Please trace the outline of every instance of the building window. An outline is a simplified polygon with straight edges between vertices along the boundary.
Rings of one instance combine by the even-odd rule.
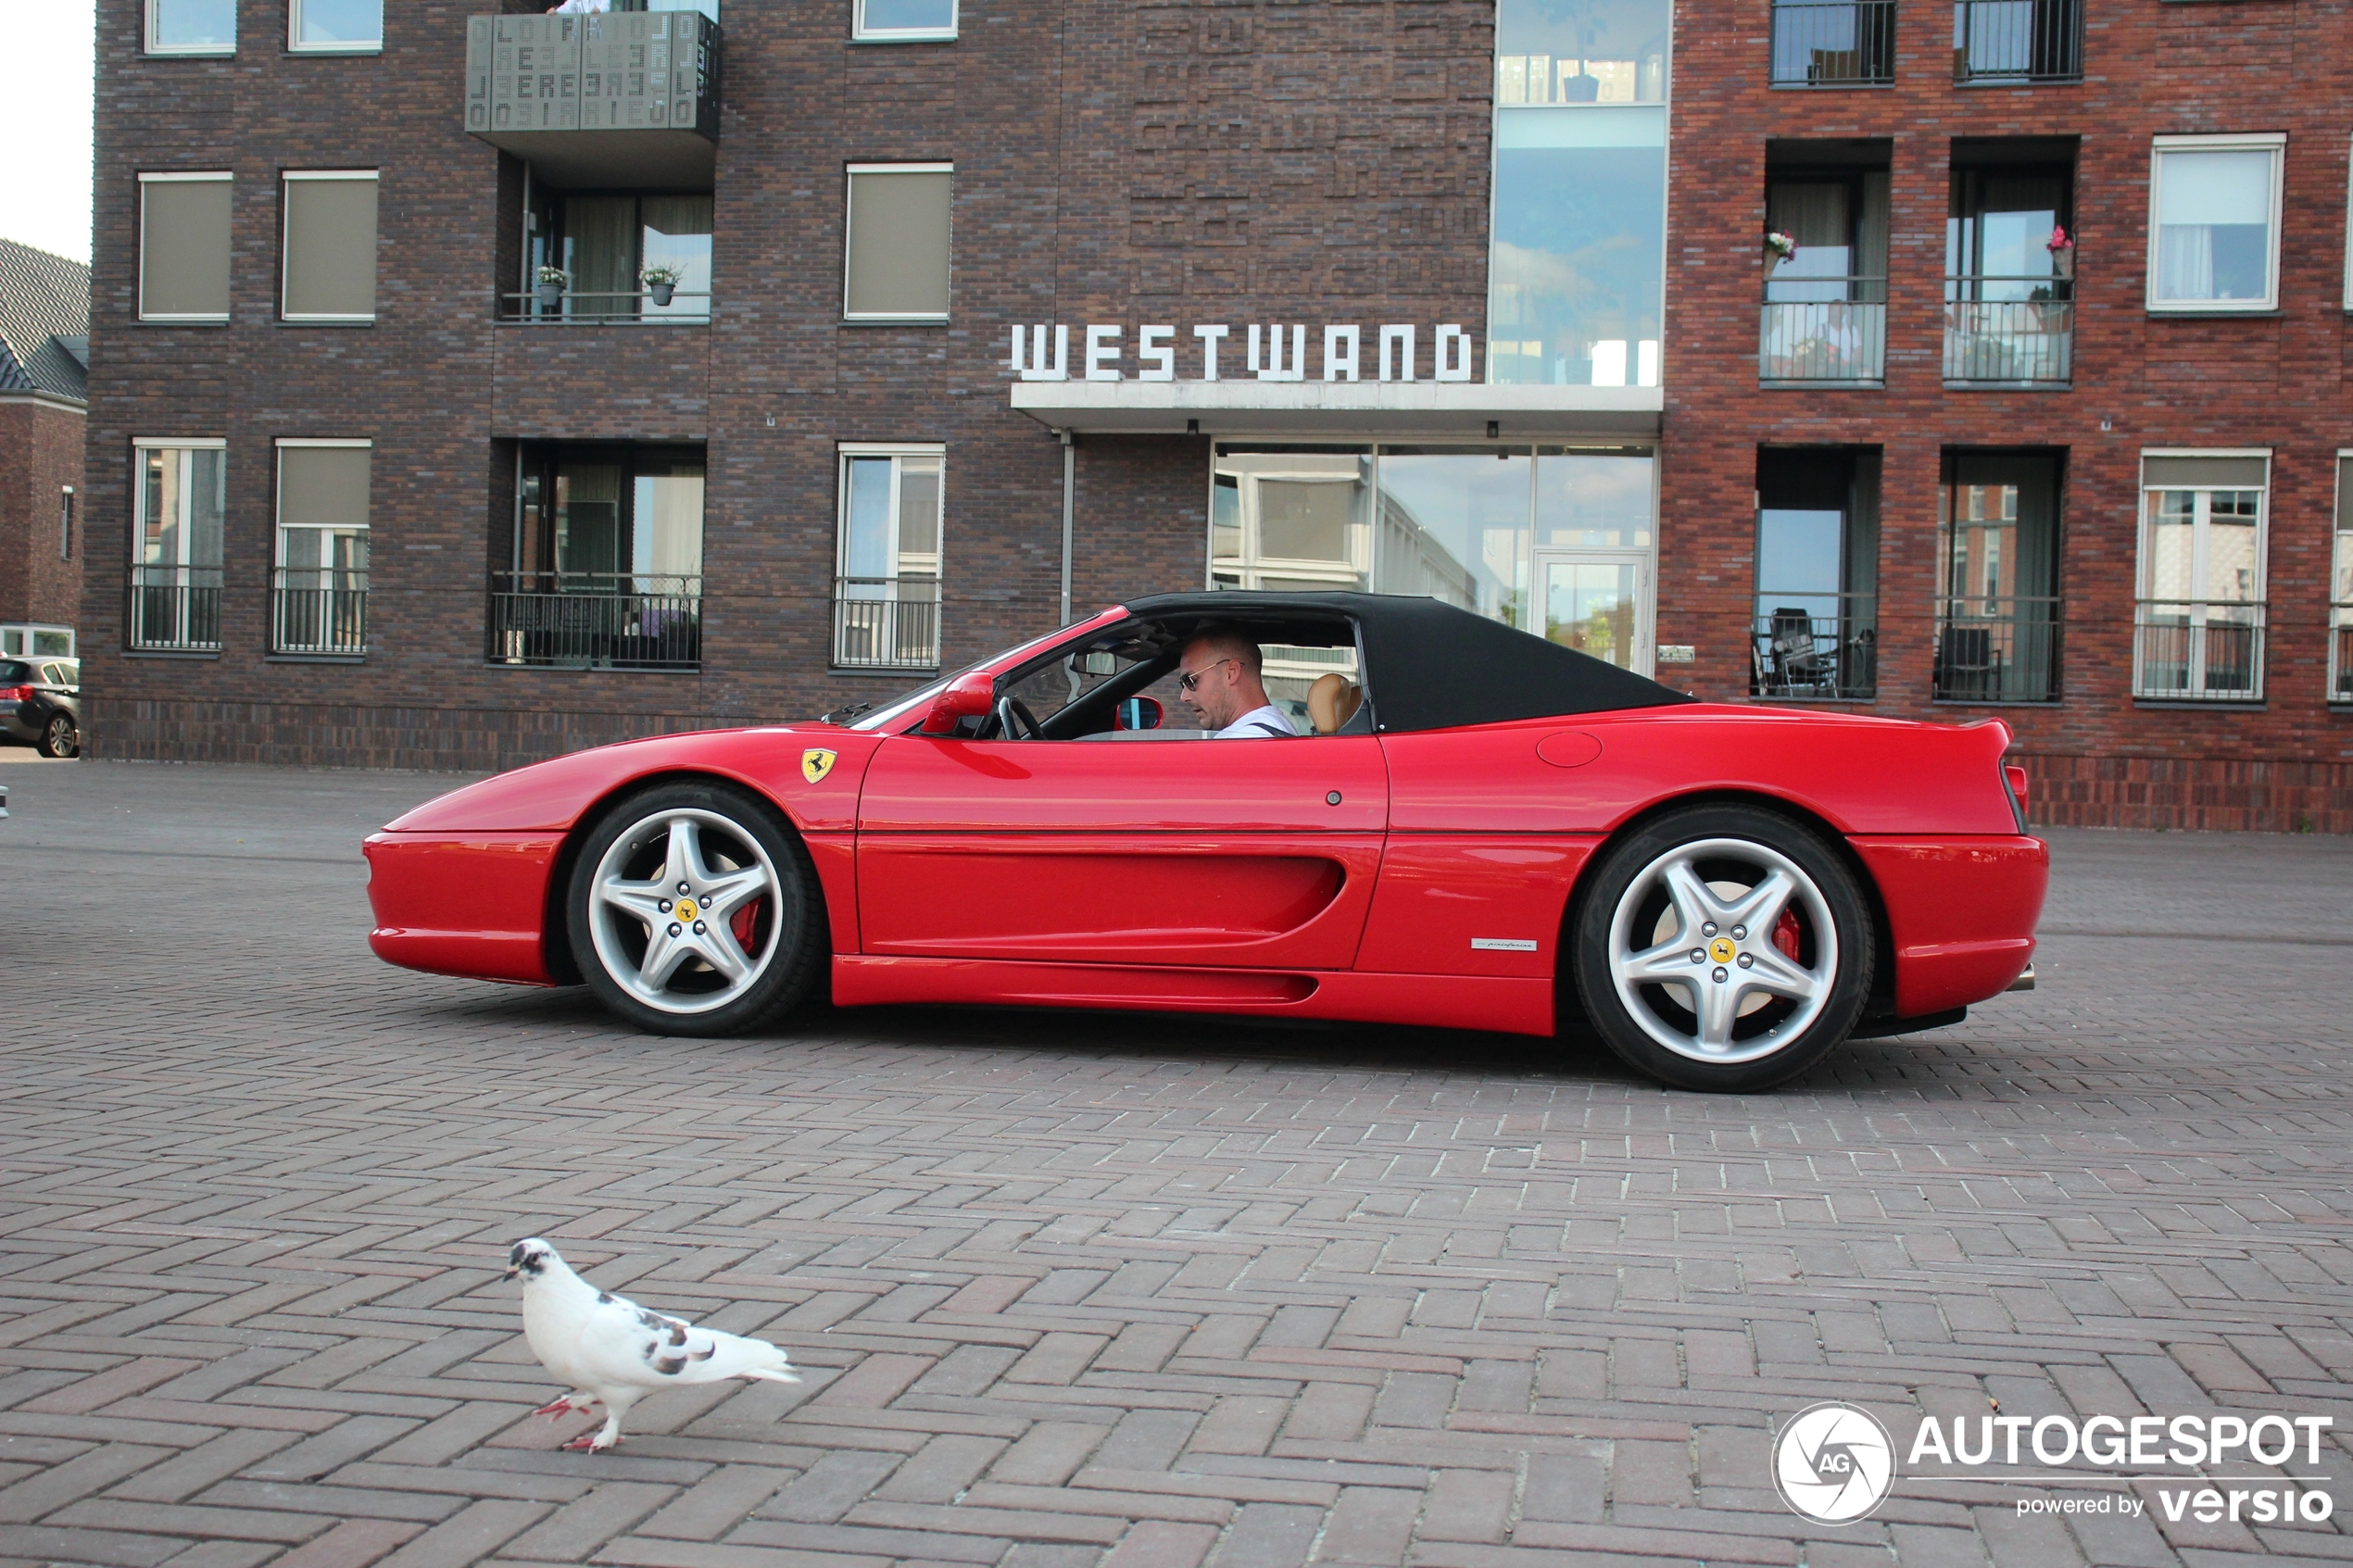
[[[65,486],[61,488],[59,517],[60,529],[59,539],[61,559],[71,560],[72,555],[75,489],[71,486]]]
[[[298,52],[338,53],[370,53],[382,51],[384,0],[290,0],[290,48]]]
[[[534,198],[527,220],[530,236],[520,318],[534,321],[617,323],[633,320],[706,323],[711,316],[713,238],[713,196],[709,193],[575,194],[543,189]],[[550,287],[538,283],[551,267],[563,277]]]
[[[141,439],[132,448],[136,465],[134,533],[129,573],[128,645],[132,650],[219,651],[225,487],[225,442],[218,439]]]
[[[2353,452],[2340,452],[2337,458],[2335,520],[2330,596],[2330,648],[2326,694],[2330,702],[2353,702]]]
[[[1802,144],[1769,152],[1767,173],[1767,229],[1792,236],[1796,254],[1781,260],[1768,251],[1759,332],[1760,381],[1878,385],[1884,376],[1890,186],[1888,165],[1815,161]]]
[[[1991,454],[1947,453],[1940,496],[1940,574],[1934,696],[1939,700],[2013,703],[2055,701],[2059,696],[2059,458],[2052,454]]]
[[[282,317],[289,321],[366,325],[375,320],[378,178],[373,171],[288,172],[283,179],[283,265]]]
[[[2081,81],[2082,7],[2081,0],[1954,0],[1954,72],[1957,82],[2025,82]]]
[[[2133,689],[2136,696],[2199,701],[2254,701],[2262,697],[2266,621],[2265,575],[2269,455],[2261,452],[2144,454]]]
[[[236,43],[236,0],[147,0],[145,49],[149,55],[233,55]]]
[[[1895,0],[1775,0],[1772,8],[1770,84],[1777,87],[1832,88],[1890,84],[1894,81]]]
[[[211,324],[229,320],[232,177],[227,172],[147,173],[139,176],[141,200],[139,316],[145,321]]]
[[[840,449],[840,505],[833,661],[837,668],[932,669],[939,664],[944,476],[944,445],[881,446],[845,444]]]
[[[371,444],[364,440],[281,440],[278,444],[278,517],[275,572],[272,584],[272,651],[281,654],[358,657],[366,651]]]
[[[494,663],[544,667],[691,670],[699,667],[707,458],[701,447],[527,445],[519,454],[510,569],[493,575],[490,658]]]
[[[907,42],[953,40],[958,32],[958,0],[854,0],[853,38],[879,42]]]
[[[853,320],[944,321],[949,317],[952,166],[946,164],[851,165],[848,170],[845,316]]]
[[[2235,136],[2161,136],[2155,139],[2151,169],[2147,307],[2151,311],[2270,310],[2277,307],[2277,269],[2284,134]]]
[[[1752,638],[1752,694],[1768,697],[1869,700],[1876,695],[1876,583],[1879,539],[1879,454],[1840,449],[1764,450],[1758,457],[1755,617]]]
[[[1947,226],[1944,378],[1949,382],[2005,384],[2065,384],[2071,380],[2072,300],[2075,258],[2071,163],[2020,160],[2034,154],[2034,145],[1991,141],[1956,144]],[[2007,6],[2019,0],[1988,0]]]
[[[1541,0],[1498,0],[1487,380],[1492,383],[1631,386],[1659,385],[1665,223],[1667,110],[1670,8],[1665,0],[1601,0],[1569,13]]]

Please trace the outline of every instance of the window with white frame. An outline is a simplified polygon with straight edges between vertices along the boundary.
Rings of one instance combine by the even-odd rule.
[[[939,445],[887,445],[845,444],[839,449],[839,524],[833,664],[838,668],[930,669],[938,666],[945,447]]]
[[[849,166],[845,257],[845,317],[853,320],[945,321],[949,316],[952,164],[855,164]]]
[[[2267,605],[2265,573],[2270,456],[2266,450],[2145,452],[2142,461],[2142,497],[2134,661],[2134,694],[2144,697],[2190,700],[2254,701],[2262,696]]]
[[[2146,305],[2151,311],[2270,310],[2277,307],[2284,134],[2157,136],[2152,151]]]
[[[203,652],[219,650],[223,537],[226,505],[226,440],[202,437],[143,437],[134,439],[134,512],[130,572],[128,646],[134,650]]]
[[[236,0],[147,0],[145,10],[145,52],[151,55],[233,55],[236,44]]]
[[[853,38],[860,41],[885,42],[912,42],[953,40],[958,34],[958,0],[854,0]]]
[[[2330,648],[2326,696],[2331,702],[2353,702],[2353,450],[2337,453],[2334,529],[2330,596]]]
[[[365,610],[368,582],[371,443],[364,439],[282,439],[277,443],[278,483],[276,562],[272,586],[272,649],[283,654],[356,656],[365,651]]]
[[[379,53],[383,46],[384,0],[289,0],[289,46],[293,51],[314,53]]]
[[[142,321],[189,324],[220,324],[229,320],[232,176],[224,171],[139,174],[140,221],[139,317]]]
[[[285,320],[322,324],[368,324],[375,320],[378,176],[374,170],[287,171],[283,176],[282,316]]]

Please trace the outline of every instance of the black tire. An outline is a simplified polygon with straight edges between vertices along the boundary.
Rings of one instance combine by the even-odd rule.
[[[641,791],[616,803],[589,827],[580,846],[565,897],[566,936],[585,983],[610,1011],[650,1034],[724,1037],[758,1029],[804,999],[826,960],[825,921],[814,867],[799,837],[773,807],[739,788],[683,781]],[[702,871],[686,870],[686,880],[705,884],[679,896],[680,844],[693,845]],[[643,961],[668,936],[655,967],[675,951],[675,967],[649,978]],[[732,977],[703,955],[741,958],[747,972]],[[719,907],[694,904],[707,891],[725,908],[708,926],[693,917]],[[658,897],[641,915],[616,900]],[[684,909],[686,920],[662,922],[660,917]],[[724,901],[756,884],[760,889],[733,903]]]
[[[35,747],[38,754],[45,758],[65,759],[79,756],[79,729],[70,714],[60,710],[49,715],[43,724]]]
[[[1606,847],[1587,879],[1574,911],[1567,947],[1577,995],[1591,1023],[1613,1053],[1642,1073],[1678,1087],[1712,1093],[1767,1089],[1809,1069],[1846,1037],[1868,1002],[1874,964],[1873,923],[1865,893],[1839,853],[1816,829],[1763,807],[1699,805],[1667,812]],[[1753,930],[1738,912],[1762,904],[1772,911]],[[1777,873],[1791,890],[1776,904]]]

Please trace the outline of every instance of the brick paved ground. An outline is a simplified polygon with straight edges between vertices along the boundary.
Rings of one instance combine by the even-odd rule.
[[[2019,1486],[1906,1481],[1876,1519],[1843,1530],[1806,1528],[1774,1499],[1764,1460],[1772,1425],[1814,1399],[1858,1399],[1900,1430],[1928,1411],[2311,1411],[2353,1429],[2346,909],[2353,842],[2158,835],[2066,835],[2041,988],[1927,1040],[1854,1046],[1793,1089],[1748,1100],[1663,1093],[1588,1051],[1423,1032],[947,1011],[825,1015],[772,1039],[708,1045],[619,1033],[575,996],[491,989],[393,972],[367,955],[358,835],[446,779],[89,763],[4,769],[16,815],[0,832],[8,1025],[0,1045],[0,1560],[195,1568],[585,1562],[675,1568],[946,1563],[1031,1568],[1599,1562],[2160,1564],[2260,1554],[2345,1563],[2353,1539],[2337,1528],[2018,1517]],[[617,1455],[553,1452],[575,1430],[525,1418],[557,1390],[520,1343],[515,1291],[494,1272],[510,1240],[548,1234],[598,1283],[788,1348],[807,1384],[676,1393],[641,1405]]]

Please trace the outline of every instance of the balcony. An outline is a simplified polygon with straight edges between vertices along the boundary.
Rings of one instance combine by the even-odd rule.
[[[497,664],[540,668],[692,671],[699,668],[701,577],[530,571],[493,573],[489,608],[489,661]]]
[[[2143,600],[2137,604],[2135,621],[2133,694],[2136,697],[2197,702],[2256,702],[2263,698],[2264,640],[2268,606],[2263,603],[2208,603]]]
[[[359,658],[366,653],[367,573],[296,570],[280,570],[271,589],[271,648],[275,654],[324,658]]]
[[[1955,0],[1954,78],[1957,82],[2007,84],[2081,82],[2082,11],[2080,0]]]
[[[1807,278],[1792,282],[1789,289],[1814,292],[1828,283],[1847,294],[1880,294],[1882,298],[1775,299],[1776,284],[1769,279],[1760,318],[1759,378],[1764,383],[1799,383],[1875,386],[1883,383],[1886,329],[1883,278]]]
[[[2057,700],[2061,619],[2059,599],[2047,596],[2005,598],[1975,597],[1944,601],[1940,608],[1933,681],[1933,698],[1943,701],[1982,703],[2038,703]]]
[[[1806,600],[1798,605],[1772,604],[1773,595],[1761,595],[1752,642],[1752,695],[1773,699],[1870,700],[1876,696],[1876,596],[1857,594],[1785,596]]]
[[[2064,386],[2072,383],[2072,280],[2045,277],[1957,276],[1945,282],[1943,373],[1948,383],[2022,386]]]
[[[128,648],[140,652],[218,653],[221,649],[220,624],[222,569],[217,566],[134,565],[131,570],[127,589],[126,622]]]
[[[1778,0],[1773,8],[1770,84],[1777,87],[1835,88],[1892,84],[1894,79],[1895,0]]]
[[[499,320],[546,326],[707,325],[711,319],[710,291],[590,292],[558,287],[501,295]]]
[[[711,188],[720,123],[722,35],[717,23],[695,11],[615,11],[570,15],[474,16],[468,19],[464,124],[468,132],[533,163],[537,176],[560,186]]]
[[[833,666],[838,669],[930,671],[938,669],[940,586],[937,578],[837,578],[834,601]]]

